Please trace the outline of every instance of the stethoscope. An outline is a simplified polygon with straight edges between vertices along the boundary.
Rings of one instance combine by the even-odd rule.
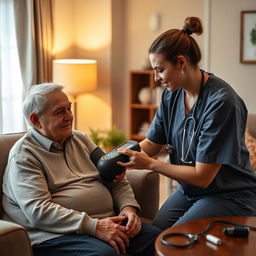
[[[215,220],[210,222],[209,222],[206,228],[202,231],[196,234],[186,233],[172,232],[164,234],[160,239],[162,244],[165,246],[167,246],[175,248],[186,248],[191,246],[197,241],[198,241],[199,236],[204,236],[208,241],[213,243],[214,244],[218,245],[222,244],[222,240],[219,238],[213,235],[208,233],[211,228],[214,224],[230,224],[234,226],[224,227],[223,232],[227,235],[233,237],[248,237],[249,233],[250,230],[255,231],[256,231],[256,226],[251,226],[238,223],[232,221],[222,220]],[[182,238],[180,237],[184,238],[181,243],[179,243],[171,242],[173,237],[174,238]]]
[[[204,74],[203,70],[200,70],[202,75],[199,94],[194,106],[191,116],[187,117],[184,123],[182,134],[181,153],[181,157],[180,159],[182,163],[188,164],[192,164],[192,161],[187,161],[187,158],[191,148],[194,138],[196,131],[196,126],[195,113],[198,103],[199,99],[201,95],[202,88],[204,84]],[[169,107],[169,111],[171,109],[169,124],[168,123],[167,141],[171,140],[170,139],[170,134],[172,123],[174,109],[176,105],[177,101],[177,99],[181,91],[182,90],[179,90],[176,95],[173,102],[172,107],[172,109],[170,105]],[[185,152],[185,144],[186,128],[188,127],[188,123],[192,123],[192,135],[190,141],[189,141],[187,150]],[[175,150],[173,146],[169,143],[166,146],[166,152],[169,154],[170,158],[170,162],[172,163],[174,159],[174,152]],[[171,101],[169,104],[171,105]]]

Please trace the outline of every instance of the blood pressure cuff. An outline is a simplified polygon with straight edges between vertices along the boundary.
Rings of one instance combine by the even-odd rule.
[[[90,155],[90,158],[93,163],[97,169],[97,164],[100,158],[104,155],[105,155],[105,153],[100,147],[96,147]]]

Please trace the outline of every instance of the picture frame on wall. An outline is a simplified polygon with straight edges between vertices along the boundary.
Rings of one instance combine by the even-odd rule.
[[[240,36],[241,34],[240,47],[240,62],[243,63],[255,63],[256,65],[256,10],[251,10],[249,11],[241,11],[241,31]]]

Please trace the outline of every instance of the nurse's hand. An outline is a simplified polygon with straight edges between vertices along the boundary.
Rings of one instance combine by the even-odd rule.
[[[154,161],[154,159],[149,157],[144,151],[139,152],[137,151],[129,150],[131,149],[120,148],[119,150],[118,148],[118,153],[124,154],[129,156],[130,157],[130,161],[126,163],[118,161],[116,162],[121,166],[126,167],[130,169],[134,168],[137,169],[149,169],[150,164]]]

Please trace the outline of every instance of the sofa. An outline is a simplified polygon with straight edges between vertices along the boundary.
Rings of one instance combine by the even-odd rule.
[[[4,134],[0,135],[0,182],[1,189],[0,190],[0,256],[28,256],[32,255],[32,250],[29,238],[25,228],[19,225],[6,221],[2,219],[3,214],[2,201],[2,182],[3,176],[8,158],[9,152],[12,146],[24,133],[17,133],[13,134]],[[134,192],[135,196],[141,207],[141,211],[140,215],[143,221],[150,223],[153,219],[159,207],[159,174],[153,172],[148,170],[127,170],[127,177],[131,185]]]

